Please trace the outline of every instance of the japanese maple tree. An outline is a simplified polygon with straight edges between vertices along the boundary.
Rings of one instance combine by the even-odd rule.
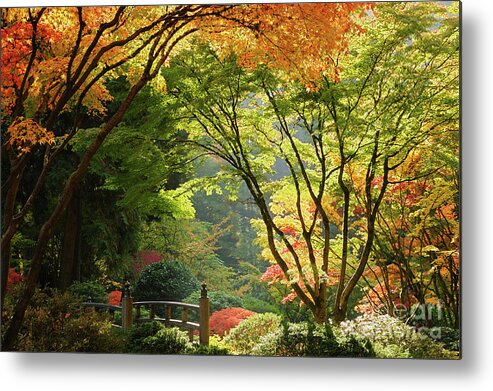
[[[186,120],[182,126],[188,130],[189,142],[226,162],[220,177],[233,182],[239,177],[248,189],[261,214],[258,226],[266,258],[281,269],[283,281],[310,310],[318,323],[327,320],[327,288],[335,279],[336,291],[332,307],[334,319],[339,323],[346,315],[350,296],[361,279],[373,254],[377,233],[376,227],[383,201],[391,187],[434,175],[438,170],[424,166],[419,170],[402,171],[416,151],[433,149],[434,142],[458,133],[458,32],[457,13],[450,12],[447,5],[411,3],[399,5],[399,12],[395,12],[395,4],[381,4],[361,20],[366,34],[353,33],[349,41],[349,51],[339,53],[336,73],[320,72],[313,88],[295,77],[288,78],[265,62],[253,70],[242,62],[242,49],[228,57],[219,56],[213,45],[202,45],[200,50],[186,52],[173,60],[167,76],[169,89]],[[407,16],[412,14],[419,22],[410,29]],[[413,202],[417,195],[409,191],[406,202]]]

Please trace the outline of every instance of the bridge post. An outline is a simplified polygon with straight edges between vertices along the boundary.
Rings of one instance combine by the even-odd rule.
[[[128,331],[132,325],[133,321],[133,316],[132,312],[133,306],[133,299],[131,295],[129,282],[126,282],[123,289],[122,306],[122,326],[124,331]]]
[[[200,327],[199,334],[200,344],[205,346],[209,345],[209,335],[210,331],[209,320],[209,312],[210,304],[209,299],[207,295],[207,284],[203,282],[202,286],[201,293],[199,304],[200,310],[199,308],[200,321],[199,319]]]

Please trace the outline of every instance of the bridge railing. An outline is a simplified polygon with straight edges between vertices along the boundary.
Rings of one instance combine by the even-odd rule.
[[[125,331],[129,330],[133,323],[142,323],[148,321],[157,321],[162,323],[167,327],[177,327],[187,330],[189,338],[192,342],[195,331],[198,331],[200,344],[205,345],[209,345],[209,335],[210,331],[209,320],[210,303],[207,294],[207,288],[206,283],[202,284],[201,295],[199,305],[173,301],[144,301],[134,302],[130,290],[128,282],[123,289],[122,301],[122,305],[118,306],[101,303],[86,302],[84,305],[99,311],[107,311],[112,314],[114,320],[114,313],[122,311],[121,324],[112,323],[116,327],[122,327]],[[198,312],[199,318],[199,323],[189,321],[189,317],[190,311]],[[178,308],[181,312],[180,320],[172,318],[173,312],[173,308]],[[143,318],[143,308],[148,309],[148,316]]]
[[[189,311],[194,311],[200,314],[200,305],[169,301],[142,301],[140,302],[134,302],[133,305],[136,310],[134,321],[136,323],[142,323],[148,321],[157,321],[162,323],[167,327],[172,327],[172,326],[187,330],[191,342],[193,339],[194,332],[198,331],[200,336],[200,322],[198,323],[189,321]],[[172,318],[172,315],[176,315],[176,311],[172,310],[177,307],[181,313],[181,319],[176,319]],[[146,308],[148,311],[148,316],[143,318],[141,308]]]

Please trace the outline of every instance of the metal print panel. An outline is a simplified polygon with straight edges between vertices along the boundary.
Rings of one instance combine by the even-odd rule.
[[[23,8],[3,8],[1,33],[2,225],[2,351],[220,355],[460,359],[460,255],[459,106],[460,2],[430,2],[320,3]]]

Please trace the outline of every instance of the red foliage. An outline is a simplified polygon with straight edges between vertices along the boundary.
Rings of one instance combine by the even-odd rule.
[[[283,272],[280,266],[276,264],[268,267],[262,276],[261,275],[260,281],[268,281],[269,286],[270,285],[275,283],[278,282],[285,277]]]
[[[7,289],[9,289],[12,285],[24,280],[24,277],[20,274],[16,272],[14,268],[10,268],[9,271],[7,283]]]
[[[390,190],[386,196],[386,203],[392,203],[397,202],[404,205],[408,208],[411,208],[416,205],[419,200],[427,190],[429,190],[431,186],[423,182],[399,182],[401,183],[390,184],[388,189]]]
[[[296,230],[292,227],[284,227],[280,229],[284,234],[289,235],[293,237],[295,237],[297,233],[296,234]]]
[[[121,301],[122,293],[123,292],[119,291],[114,290],[114,291],[109,292],[109,304],[112,305],[119,305]]]
[[[293,289],[288,295],[282,298],[281,302],[282,304],[286,304],[288,302],[292,302],[297,298],[297,294],[296,294]]]
[[[236,307],[219,310],[213,313],[210,317],[210,329],[212,334],[216,334],[221,336],[221,337],[230,332],[229,330],[237,326],[240,322],[249,317],[256,314],[253,312],[242,308]]]
[[[361,313],[365,313],[371,315],[374,313],[388,313],[389,309],[385,307],[390,303],[382,301],[389,300],[396,309],[410,309],[412,305],[418,302],[417,298],[414,296],[414,292],[409,288],[404,295],[401,291],[401,284],[399,280],[399,268],[394,264],[387,266],[385,274],[381,267],[374,270],[368,270],[363,274],[369,278],[375,276],[378,282],[374,285],[360,301],[356,307],[356,310]],[[384,282],[386,278],[388,282],[388,287]]]
[[[299,240],[297,240],[292,243],[292,245],[293,249],[298,250],[298,249],[302,249],[306,248],[306,243]]]
[[[6,113],[10,113],[11,110],[21,86],[24,75],[27,69],[28,63],[33,49],[32,45],[33,37],[33,28],[30,23],[23,22],[7,27],[2,28],[2,38],[1,42],[2,54],[1,60],[2,94],[2,104]],[[49,48],[52,43],[60,39],[60,35],[47,25],[41,23],[37,25],[36,40],[39,49],[36,54],[33,65],[35,66],[41,61],[45,59]]]
[[[365,212],[364,208],[358,205],[354,207],[353,214],[357,216],[361,216],[365,214]]]
[[[135,254],[134,259],[133,266],[135,271],[140,274],[145,267],[152,264],[159,262],[163,260],[163,256],[156,251],[150,250],[145,250]]]

